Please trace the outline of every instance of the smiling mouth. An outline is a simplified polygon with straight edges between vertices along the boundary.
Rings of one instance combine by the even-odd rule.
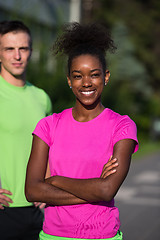
[[[94,93],[93,89],[92,91],[82,91],[81,93],[87,96],[93,94]]]

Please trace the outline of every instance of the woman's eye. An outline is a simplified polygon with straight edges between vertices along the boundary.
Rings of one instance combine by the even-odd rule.
[[[91,75],[93,76],[91,77],[95,78],[100,76],[100,74],[98,73],[96,73]]]
[[[76,75],[72,77],[74,77],[74,79],[80,79],[81,77],[81,75]]]

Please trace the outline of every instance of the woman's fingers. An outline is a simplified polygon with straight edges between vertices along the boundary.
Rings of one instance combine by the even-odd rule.
[[[118,163],[116,158],[112,159],[110,158],[109,160],[104,166],[102,171],[101,178],[105,178],[110,175],[116,172],[116,167],[118,167]]]

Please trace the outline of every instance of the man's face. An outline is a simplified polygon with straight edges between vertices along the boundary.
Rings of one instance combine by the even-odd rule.
[[[4,76],[12,76],[16,78],[20,78],[24,75],[29,59],[31,55],[30,38],[30,36],[25,32],[21,32],[17,31],[19,32],[10,32],[0,36],[0,55],[1,71],[1,75]]]

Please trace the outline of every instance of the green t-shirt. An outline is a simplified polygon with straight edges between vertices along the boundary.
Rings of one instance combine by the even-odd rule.
[[[50,114],[51,114],[52,105],[49,97],[43,90],[38,88],[27,82],[24,87],[17,87],[8,83],[0,75],[0,174],[1,188],[6,189],[12,192],[11,200],[12,199],[14,204],[10,204],[10,207],[19,207],[32,205],[25,198],[24,190],[26,171],[27,164],[29,157],[31,149],[32,141],[32,133],[38,121],[42,118]]]

